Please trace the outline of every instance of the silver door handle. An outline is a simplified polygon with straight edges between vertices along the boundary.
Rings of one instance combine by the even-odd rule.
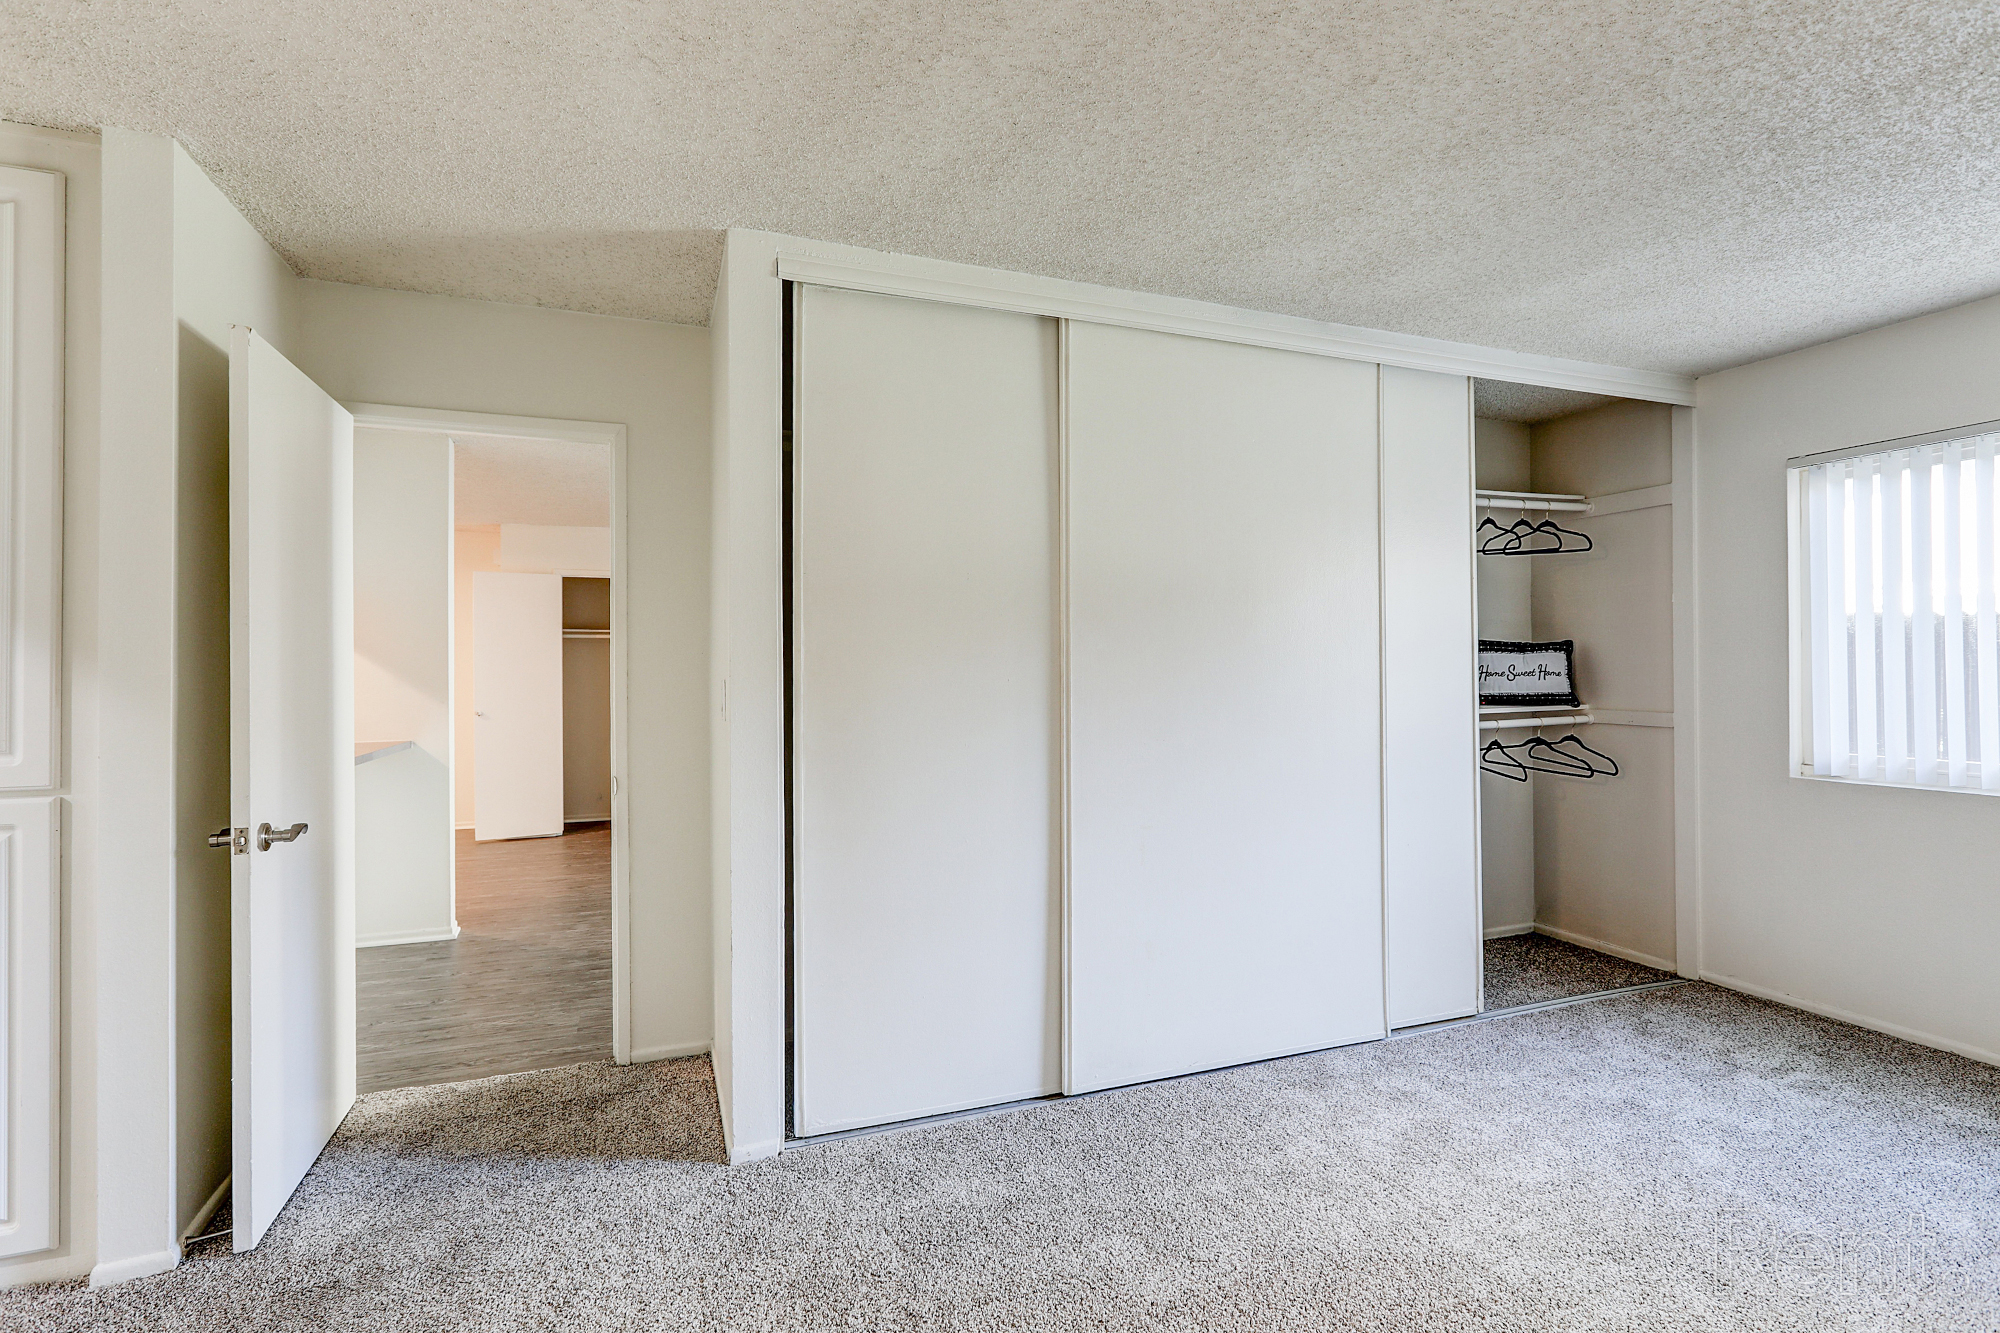
[[[308,826],[305,822],[296,823],[286,829],[276,830],[267,822],[260,824],[257,833],[257,845],[259,851],[268,851],[273,843],[288,843],[294,841],[307,830]]]

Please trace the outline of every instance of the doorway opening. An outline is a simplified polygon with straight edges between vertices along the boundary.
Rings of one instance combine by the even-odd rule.
[[[1484,924],[1483,1012],[1549,1005],[1676,980],[1679,898],[1676,796],[1684,759],[1676,740],[1675,706],[1687,645],[1675,608],[1686,540],[1685,447],[1669,405],[1476,379],[1474,386],[1476,498],[1474,524],[1480,688],[1479,770]]]
[[[622,427],[355,406],[355,856],[357,1093],[447,1082],[625,1056],[623,930],[621,539]]]

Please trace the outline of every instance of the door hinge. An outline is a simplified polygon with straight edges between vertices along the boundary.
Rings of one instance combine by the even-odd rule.
[[[207,841],[209,847],[216,849],[230,849],[234,855],[248,855],[250,832],[248,828],[234,828],[226,827],[209,835]]]

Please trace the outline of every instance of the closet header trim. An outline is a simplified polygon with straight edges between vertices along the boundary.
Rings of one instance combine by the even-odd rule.
[[[819,285],[1165,332],[1431,371],[1689,406],[1695,401],[1692,377],[1547,357],[1110,288],[1070,281],[884,254],[870,263],[781,248],[777,257],[777,277]]]

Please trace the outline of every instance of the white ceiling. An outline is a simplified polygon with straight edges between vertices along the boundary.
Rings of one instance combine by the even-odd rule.
[[[1557,356],[1698,373],[2000,291],[2000,7],[1987,0],[1300,0],[1035,0],[955,7],[928,0],[846,0],[747,5],[730,0],[168,0],[0,0],[0,117],[74,128],[116,125],[175,134],[302,274],[330,279],[683,322],[706,319],[723,226],[737,225]]]
[[[611,452],[607,445],[454,434],[454,523],[458,526],[505,524],[599,527],[610,526]]]

